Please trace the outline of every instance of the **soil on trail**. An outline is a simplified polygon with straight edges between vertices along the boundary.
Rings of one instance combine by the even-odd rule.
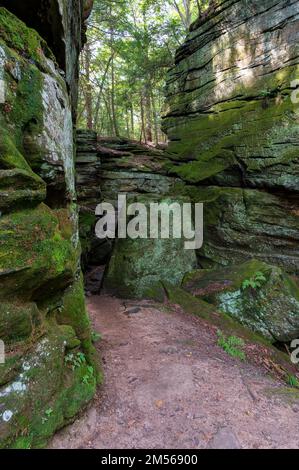
[[[75,423],[56,434],[50,445],[51,448],[94,448],[98,449],[129,448],[171,448],[175,449],[220,448],[299,448],[298,426],[299,422],[299,403],[285,385],[271,378],[264,369],[230,357],[218,346],[215,331],[199,318],[190,316],[176,308],[171,311],[145,301],[139,302],[124,301],[105,296],[96,296],[88,298],[88,307],[95,329],[102,333],[102,339],[97,346],[104,365],[105,382],[89,407]]]

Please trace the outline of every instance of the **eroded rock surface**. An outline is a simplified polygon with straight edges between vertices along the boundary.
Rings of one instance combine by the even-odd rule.
[[[204,188],[198,195],[193,187],[194,199],[206,201],[205,216],[206,221],[205,244],[199,255],[202,267],[211,267],[244,261],[252,256],[281,266],[290,272],[298,273],[298,236],[299,230],[298,205],[298,126],[299,122],[298,107],[294,101],[298,76],[299,2],[267,0],[248,2],[244,0],[234,1],[219,0],[193,25],[185,43],[177,52],[176,63],[168,76],[164,128],[170,139],[168,156],[173,161],[167,164],[168,171],[182,178],[185,182]]]
[[[269,265],[258,260],[252,260],[242,264],[218,270],[198,270],[186,275],[183,282],[183,287],[189,292],[213,304],[220,310],[236,318],[239,322],[273,342],[287,342],[297,338],[299,334],[299,289],[295,281],[278,267]]]
[[[69,81],[58,67],[55,47],[8,10],[0,7],[0,78],[4,84],[4,102],[0,103],[0,337],[5,342],[6,362],[0,368],[0,447],[41,447],[58,428],[74,418],[79,411],[92,397],[95,391],[96,373],[93,367],[93,349],[88,318],[86,314],[80,268],[80,251],[74,177],[74,157],[72,107],[73,93],[69,94],[67,85],[76,86],[75,74]],[[63,2],[64,10],[59,9],[61,23],[57,22],[53,27],[61,27],[65,34],[59,39],[81,44],[81,9],[78,2]],[[75,45],[71,55],[65,54],[67,76],[69,63],[78,61],[78,50]],[[69,21],[77,22],[77,30],[69,31]],[[31,10],[31,19],[38,22],[38,13]],[[10,2],[11,11],[16,7],[22,2]]]

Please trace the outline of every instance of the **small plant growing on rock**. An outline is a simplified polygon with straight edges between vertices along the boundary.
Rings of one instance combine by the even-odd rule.
[[[240,348],[244,347],[245,343],[242,339],[235,336],[231,336],[227,337],[219,330],[217,333],[218,337],[218,341],[217,344],[228,354],[233,357],[236,357],[244,361],[246,358],[245,352],[240,349]]]
[[[287,374],[287,380],[286,378],[288,385],[290,385],[291,387],[298,388],[299,388],[299,382],[296,376],[294,375],[289,374],[288,376]]]
[[[66,355],[64,360],[66,365],[68,365],[74,370],[79,367],[83,364],[86,363],[86,359],[84,353],[80,352],[76,353],[78,354],[70,353]]]
[[[248,279],[245,279],[242,284],[242,289],[244,290],[248,288],[251,288],[255,290],[261,287],[266,280],[266,278],[262,272],[257,272],[254,276]]]
[[[98,341],[102,340],[102,335],[96,331],[93,330],[91,336],[92,342],[95,343],[100,342]]]
[[[51,416],[53,413],[53,409],[51,408],[50,408],[45,411],[45,415],[46,416],[42,417],[42,424],[45,424]]]
[[[84,384],[88,384],[91,379],[92,379],[94,374],[94,370],[92,366],[88,366],[87,369],[87,374],[84,375],[82,379],[82,383]]]

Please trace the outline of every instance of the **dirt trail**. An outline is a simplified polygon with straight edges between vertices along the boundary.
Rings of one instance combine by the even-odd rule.
[[[264,370],[228,356],[217,344],[216,332],[200,319],[187,315],[176,309],[171,313],[159,309],[147,302],[127,302],[104,296],[88,298],[88,306],[95,329],[101,332],[103,338],[98,347],[104,363],[105,383],[89,408],[74,424],[59,432],[51,442],[50,448],[175,448],[299,448],[298,426],[299,422],[299,406],[286,391],[286,387],[267,376]]]

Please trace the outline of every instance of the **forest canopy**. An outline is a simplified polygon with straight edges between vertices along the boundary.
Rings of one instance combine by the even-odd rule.
[[[163,105],[164,96],[163,92],[167,70],[173,65],[175,51],[183,42],[191,24],[207,7],[208,2],[204,0],[96,0],[88,25],[87,42],[81,57],[81,65],[78,122],[79,127],[93,129],[103,136],[120,136],[156,144],[165,140],[160,125],[160,111]]]

